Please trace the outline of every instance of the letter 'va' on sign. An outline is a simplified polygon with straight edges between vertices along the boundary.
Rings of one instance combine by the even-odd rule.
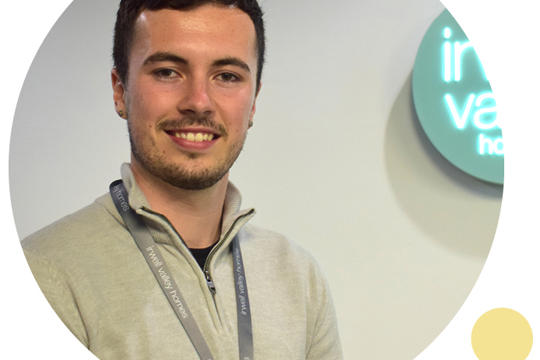
[[[459,25],[446,9],[430,26],[422,41],[418,51],[413,70],[412,87],[414,105],[421,125],[427,136],[436,149],[451,163],[463,171],[482,180],[503,185],[504,171],[504,147],[501,129],[497,119],[496,103],[482,65],[475,50]]]

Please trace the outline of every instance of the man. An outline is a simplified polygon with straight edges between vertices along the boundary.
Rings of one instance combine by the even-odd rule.
[[[279,235],[246,224],[254,213],[254,209],[240,210],[240,193],[228,180],[228,171],[241,151],[248,129],[252,124],[264,59],[264,31],[261,10],[255,0],[190,1],[122,0],[117,17],[113,54],[115,65],[111,75],[115,110],[127,121],[131,145],[131,163],[122,165],[122,180],[111,184],[111,191],[87,207],[39,231],[22,242],[34,274],[47,298],[67,326],[100,359],[341,359],[341,353],[334,312],[328,289],[314,261],[300,249]]]

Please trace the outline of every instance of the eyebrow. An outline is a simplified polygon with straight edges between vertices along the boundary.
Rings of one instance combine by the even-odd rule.
[[[185,59],[179,56],[172,53],[166,52],[158,52],[151,55],[147,58],[145,60],[143,64],[143,66],[145,66],[152,63],[159,62],[163,62],[167,61],[187,65],[188,61]]]
[[[151,55],[144,60],[143,66],[153,63],[158,62],[171,62],[179,64],[187,65],[190,63],[185,58],[169,52],[158,52]],[[212,67],[218,67],[225,66],[229,65],[239,67],[251,73],[251,70],[247,64],[243,61],[238,58],[234,57],[227,57],[220,59],[216,60],[212,63]]]
[[[251,72],[251,70],[247,64],[243,61],[237,58],[233,57],[225,57],[227,58],[220,59],[213,62],[213,67],[219,67],[228,65],[240,67],[248,72]]]

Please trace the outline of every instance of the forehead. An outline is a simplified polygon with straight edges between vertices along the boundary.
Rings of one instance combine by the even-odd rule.
[[[146,56],[158,51],[178,52],[183,56],[188,56],[190,52],[194,52],[212,57],[234,56],[243,58],[247,63],[251,57],[256,57],[256,38],[254,26],[249,16],[241,10],[235,7],[208,4],[189,10],[162,9],[155,11],[145,10],[140,14],[135,23],[133,40],[130,51],[130,56]]]

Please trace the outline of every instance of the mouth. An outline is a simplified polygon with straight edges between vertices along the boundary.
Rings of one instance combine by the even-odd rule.
[[[211,130],[205,129],[171,129],[165,131],[174,142],[181,147],[187,150],[203,150],[211,147],[221,136]]]
[[[171,136],[193,142],[198,142],[211,141],[218,138],[219,136],[213,133],[203,132],[179,131],[171,130],[165,132]]]

